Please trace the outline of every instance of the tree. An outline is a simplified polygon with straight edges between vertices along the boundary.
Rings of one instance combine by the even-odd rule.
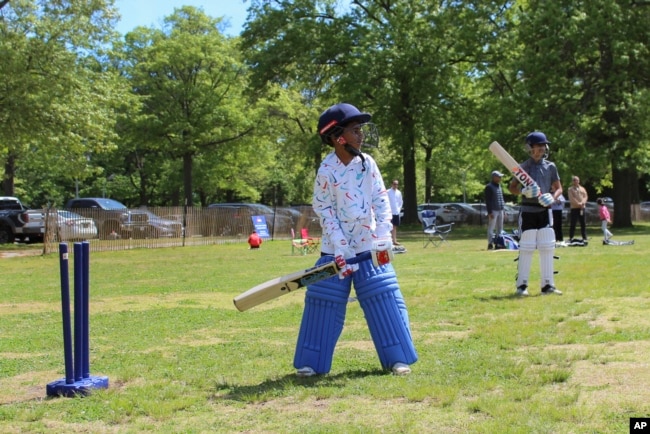
[[[180,160],[183,183],[183,196],[186,204],[192,205],[194,201],[193,176],[194,161],[198,158],[204,158],[211,153],[229,152],[225,146],[237,143],[253,132],[253,124],[249,116],[243,92],[246,85],[246,69],[240,60],[236,40],[225,38],[218,30],[219,20],[208,17],[201,10],[187,6],[175,10],[173,14],[164,20],[165,26],[163,30],[140,28],[126,35],[124,71],[131,81],[133,92],[141,98],[142,113],[133,126],[147,133],[133,139],[141,141],[138,145],[142,157],[161,151],[174,161]]]
[[[0,153],[4,168],[2,187],[4,194],[15,194],[16,180],[24,170],[24,178],[29,178],[31,184],[22,186],[30,202],[44,202],[49,200],[53,179],[65,180],[88,176],[86,156],[91,152],[100,152],[112,146],[113,102],[119,99],[114,75],[99,68],[96,56],[101,55],[102,44],[108,43],[113,35],[110,29],[116,15],[109,2],[101,0],[90,2],[78,0],[42,1],[16,0],[2,4],[0,23],[0,74],[3,78],[0,91]],[[42,184],[29,174],[47,174]]]
[[[280,0],[272,2],[253,0],[249,12],[252,18],[242,36],[248,60],[253,70],[252,82],[260,84],[270,82],[282,84],[309,83],[323,105],[321,110],[331,103],[343,101],[351,102],[374,114],[373,120],[379,124],[389,146],[394,147],[402,165],[405,205],[405,221],[416,221],[418,142],[430,147],[452,147],[454,154],[460,155],[467,138],[447,133],[448,123],[434,121],[435,112],[452,112],[448,119],[460,119],[463,108],[460,82],[481,53],[481,48],[494,34],[491,23],[498,8],[491,2],[416,2],[401,0],[391,2],[355,0],[340,8],[332,1],[305,0],[299,1]],[[439,129],[432,135],[432,126]],[[445,182],[456,183],[457,178]]]

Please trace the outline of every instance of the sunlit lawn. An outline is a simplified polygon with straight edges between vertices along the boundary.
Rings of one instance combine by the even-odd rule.
[[[396,256],[394,263],[408,305],[413,335],[420,358],[407,378],[382,373],[358,303],[350,303],[345,328],[338,345],[331,374],[319,378],[295,379],[292,363],[304,292],[293,293],[240,314],[233,306],[232,297],[260,282],[313,265],[316,255],[291,256],[291,241],[268,241],[260,251],[250,251],[242,244],[99,252],[91,254],[91,374],[109,376],[110,387],[83,398],[45,398],[45,384],[64,376],[59,268],[58,255],[0,258],[0,431],[5,432],[360,432],[475,432],[498,433],[628,432],[629,417],[650,415],[650,333],[648,283],[649,279],[650,227],[641,225],[630,231],[613,231],[618,239],[635,239],[634,246],[602,246],[598,228],[590,228],[590,246],[557,249],[556,284],[566,295],[542,297],[533,283],[530,298],[514,298],[515,251],[487,252],[482,229],[456,228],[443,246],[423,248],[423,238],[416,226],[399,234],[409,252]],[[533,263],[532,280],[540,278],[537,257]]]

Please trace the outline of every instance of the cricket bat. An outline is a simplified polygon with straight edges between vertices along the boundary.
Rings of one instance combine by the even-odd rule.
[[[515,178],[525,187],[536,185],[536,183],[526,171],[522,169],[513,157],[496,141],[494,141],[489,145],[489,149],[506,167]]]
[[[308,285],[333,276],[336,276],[340,270],[334,261],[283,276],[267,281],[256,286],[235,297],[233,300],[235,307],[242,312],[263,303],[304,287]],[[345,260],[347,264],[354,264],[371,258],[371,252],[365,252],[353,258]]]

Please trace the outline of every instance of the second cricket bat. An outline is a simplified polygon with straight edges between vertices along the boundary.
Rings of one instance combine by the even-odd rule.
[[[516,161],[498,142],[494,141],[489,145],[489,149],[506,167],[519,182],[525,187],[535,185],[537,184],[528,173],[520,167],[520,166]]]

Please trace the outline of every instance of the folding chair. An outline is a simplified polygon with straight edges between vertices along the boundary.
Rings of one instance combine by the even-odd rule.
[[[291,228],[292,250],[292,256],[297,251],[304,255],[308,254],[308,247],[309,243],[307,239],[303,238],[297,239],[293,228]]]
[[[426,237],[424,243],[424,249],[431,243],[435,248],[447,241],[447,236],[451,231],[454,223],[439,225],[436,224],[436,215],[434,210],[425,210],[421,212],[421,216],[423,227],[423,232]]]
[[[301,238],[307,242],[307,253],[312,253],[317,252],[320,248],[320,243],[321,239],[319,238],[314,237],[310,237],[308,232],[308,228],[302,228],[301,231]]]

